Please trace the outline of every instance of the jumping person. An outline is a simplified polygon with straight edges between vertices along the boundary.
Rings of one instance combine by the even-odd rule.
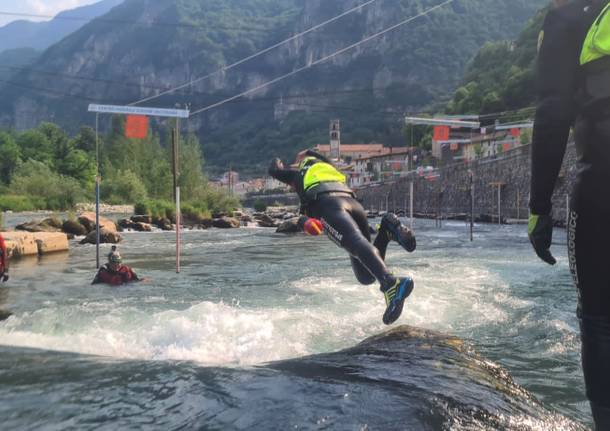
[[[116,286],[132,282],[144,281],[127,265],[123,265],[121,256],[113,245],[111,253],[108,254],[108,263],[100,268],[93,281],[92,284],[104,283]]]
[[[395,277],[387,268],[384,261],[387,247],[390,240],[394,240],[409,252],[414,251],[416,246],[415,238],[410,230],[401,224],[397,217],[390,213],[383,217],[375,243],[371,244],[371,234],[365,211],[360,203],[356,200],[354,192],[347,186],[345,176],[325,157],[313,151],[309,150],[297,169],[285,169],[280,159],[273,159],[268,173],[274,178],[293,187],[298,194],[301,202],[301,211],[303,215],[299,221],[299,227],[311,234],[320,234],[323,230],[330,239],[349,253],[355,276],[361,284],[368,285],[378,281],[385,298],[387,308],[383,316],[383,322],[388,325],[396,321],[402,312],[405,299],[410,295],[414,287],[413,280],[409,277]]]
[[[551,199],[562,163],[571,127],[575,127],[575,137],[579,161],[578,177],[572,195],[568,229],[568,241],[570,268],[579,292],[578,314],[580,325],[582,348],[582,362],[587,392],[597,430],[610,430],[610,279],[607,274],[607,266],[610,259],[610,235],[606,225],[610,218],[610,5],[608,0],[573,0],[569,2],[557,1],[546,17],[540,39],[538,66],[540,102],[537,109],[533,138],[532,158],[531,213],[529,228],[530,239],[538,256],[552,266],[557,262],[550,252],[553,228]]]
[[[0,233],[0,281],[5,282],[9,281],[8,266],[8,256],[5,241],[2,235]]]

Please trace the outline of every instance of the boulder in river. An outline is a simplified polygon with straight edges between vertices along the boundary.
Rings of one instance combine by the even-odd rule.
[[[107,230],[104,228],[100,230],[100,243],[105,243],[116,244],[122,241],[122,238],[118,232],[114,231]],[[96,244],[96,230],[92,230],[80,243],[83,244]]]
[[[88,233],[96,229],[96,217],[95,213],[91,212],[85,212],[78,217],[78,221],[85,227]],[[100,216],[100,229],[103,229],[109,232],[117,233],[117,228],[114,222],[110,220]]]
[[[59,227],[57,227],[57,219],[46,219],[38,223],[34,221],[24,223],[17,226],[14,228],[17,230],[29,232],[61,232],[61,220],[59,223]]]
[[[239,228],[241,224],[239,220],[235,218],[229,217],[221,217],[223,218],[214,219],[213,222],[213,227],[227,229],[235,228]]]
[[[73,429],[91,428],[91,418],[99,414],[99,406],[91,402],[90,394],[105,400],[105,408],[115,412],[104,418],[105,427],[118,430],[139,417],[168,428],[203,429],[276,430],[300,429],[313,430],[382,430],[585,431],[585,427],[545,407],[526,390],[515,383],[505,370],[478,355],[460,339],[413,327],[401,326],[345,350],[302,357],[249,367],[205,367],[182,361],[120,360],[100,360],[99,357],[0,345],[0,365],[12,364],[11,377],[0,389],[13,412],[3,422],[6,429],[21,429],[31,422],[32,409],[25,400],[37,400],[36,420],[48,427],[60,429],[69,422]],[[53,391],[54,397],[43,396],[37,383],[43,378],[46,387]],[[130,384],[121,386],[121,397],[116,396],[116,383],[127,379]],[[133,400],[133,408],[125,410],[125,399]],[[170,398],[157,396],[160,386]]]
[[[70,235],[79,236],[83,236],[87,234],[86,228],[76,220],[66,220],[62,226],[62,231]]]
[[[297,233],[301,230],[298,227],[298,222],[299,218],[297,217],[298,218],[293,218],[285,221],[281,223],[278,227],[276,231],[278,233],[287,233],[285,234],[293,233]]]
[[[257,218],[258,225],[262,227],[275,228],[280,224],[268,215],[267,214],[263,214],[258,220]]]
[[[147,215],[135,215],[131,217],[131,221],[135,223],[141,223],[152,224],[153,221],[151,216]]]

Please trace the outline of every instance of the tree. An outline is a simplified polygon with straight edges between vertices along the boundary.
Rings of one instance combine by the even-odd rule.
[[[14,139],[12,136],[5,132],[0,132],[0,182],[6,184],[10,183],[13,173],[21,165],[21,152]]]

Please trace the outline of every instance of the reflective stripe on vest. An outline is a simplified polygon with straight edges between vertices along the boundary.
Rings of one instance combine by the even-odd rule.
[[[589,30],[583,46],[580,58],[580,64],[584,65],[593,61],[604,57],[610,55],[610,12],[610,2],[602,11],[601,13]]]
[[[327,163],[319,162],[309,167],[305,173],[303,181],[304,185],[304,190],[306,191],[315,186],[321,183],[332,182],[336,182],[344,184],[346,183],[346,178],[344,175],[331,165]]]

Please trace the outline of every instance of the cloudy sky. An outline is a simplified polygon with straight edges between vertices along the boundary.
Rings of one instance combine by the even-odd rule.
[[[59,12],[81,6],[98,2],[100,0],[0,0],[0,27],[12,21],[20,19],[35,20],[35,18],[14,16],[6,15],[9,13],[20,13],[44,15],[55,15]]]

